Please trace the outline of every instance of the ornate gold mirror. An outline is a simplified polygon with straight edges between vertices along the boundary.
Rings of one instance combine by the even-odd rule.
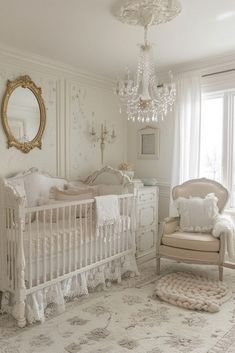
[[[6,90],[2,100],[1,115],[3,128],[7,137],[8,148],[13,146],[25,153],[27,153],[32,149],[36,147],[41,148],[41,141],[46,122],[46,111],[40,88],[36,86],[29,76],[25,75],[20,77],[14,81],[8,80]]]

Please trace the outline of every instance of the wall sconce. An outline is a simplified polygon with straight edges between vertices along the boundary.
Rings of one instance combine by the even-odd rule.
[[[103,166],[104,152],[106,142],[107,143],[113,143],[117,136],[113,126],[112,129],[112,130],[107,129],[106,124],[106,120],[105,122],[100,124],[100,132],[101,133],[97,132],[97,127],[96,129],[95,125],[93,120],[92,123],[91,129],[89,133],[92,138],[92,140],[96,142],[100,142],[101,156],[101,162]]]

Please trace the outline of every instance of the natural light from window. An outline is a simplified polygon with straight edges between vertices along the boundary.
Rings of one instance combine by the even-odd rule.
[[[222,180],[222,170],[223,130],[223,96],[219,96],[207,99],[209,98],[204,98],[202,102],[201,128],[200,145],[200,176],[219,181],[220,183]]]

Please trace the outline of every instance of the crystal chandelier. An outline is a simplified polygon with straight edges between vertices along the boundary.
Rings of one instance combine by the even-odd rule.
[[[116,93],[119,96],[121,105],[121,112],[124,107],[127,114],[128,120],[140,122],[156,122],[163,119],[167,112],[172,109],[176,95],[176,90],[172,74],[169,72],[170,82],[166,84],[160,83],[156,75],[152,47],[147,38],[148,30],[149,26],[167,22],[171,20],[179,14],[181,10],[181,6],[178,0],[142,0],[136,1],[128,0],[123,3],[118,13],[115,14],[118,19],[125,23],[143,26],[145,31],[144,42],[140,47],[140,51],[136,75],[132,77],[128,68],[126,70],[125,78],[117,80]]]

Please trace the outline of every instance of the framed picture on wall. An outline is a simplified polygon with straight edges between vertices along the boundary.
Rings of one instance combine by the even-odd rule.
[[[157,159],[159,158],[160,150],[160,129],[149,126],[146,126],[138,131],[138,137],[137,135],[138,141],[137,145],[138,149],[138,159],[145,159],[149,160],[153,159]]]

